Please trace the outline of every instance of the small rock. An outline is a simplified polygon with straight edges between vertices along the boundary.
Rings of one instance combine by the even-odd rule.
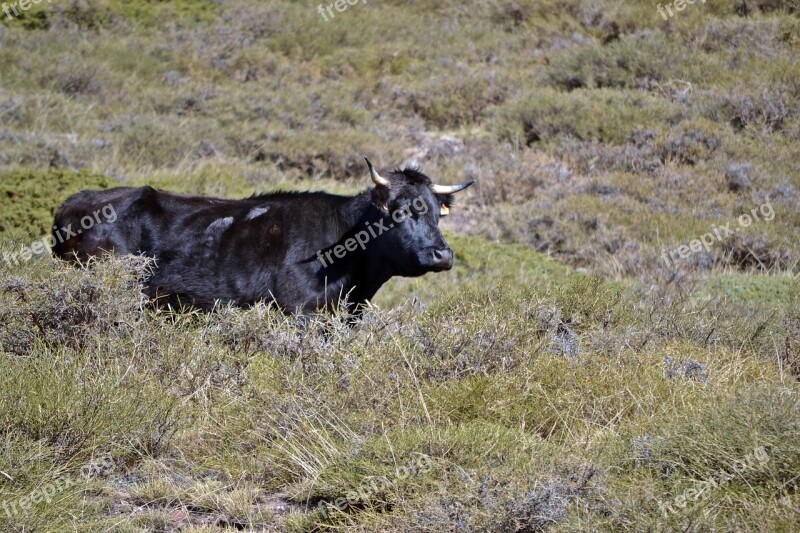
[[[667,356],[664,360],[666,376],[671,379],[678,377],[704,382],[708,380],[708,375],[705,364],[695,361],[690,358],[682,359],[676,363],[672,357]]]
[[[422,161],[440,158],[451,158],[465,151],[465,145],[461,140],[451,135],[443,135],[424,131],[421,135],[418,147],[408,150],[405,165],[418,166]]]
[[[217,156],[218,152],[215,146],[210,142],[205,140],[201,142],[201,143],[196,152],[198,157],[203,158],[211,157],[212,156]]]
[[[774,197],[783,199],[788,200],[794,200],[797,196],[797,190],[792,184],[787,181],[782,181],[773,189],[772,194]]]

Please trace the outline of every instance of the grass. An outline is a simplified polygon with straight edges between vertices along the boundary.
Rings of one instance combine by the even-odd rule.
[[[175,315],[142,307],[135,285],[138,265],[117,261],[102,261],[89,270],[77,270],[46,258],[3,275],[3,319],[0,334],[8,367],[0,386],[4,427],[13,444],[4,451],[1,469],[14,480],[3,487],[5,502],[14,501],[75,472],[104,451],[114,458],[112,468],[72,486],[51,503],[41,502],[33,513],[7,521],[7,527],[102,529],[123,525],[131,531],[235,523],[251,528],[311,529],[347,525],[383,529],[493,529],[515,527],[571,529],[656,525],[680,528],[698,521],[707,527],[764,522],[791,529],[800,453],[797,447],[797,387],[793,375],[777,361],[775,349],[787,340],[783,322],[797,316],[796,303],[782,298],[756,314],[761,330],[744,345],[743,321],[754,320],[751,297],[734,294],[721,311],[705,302],[646,300],[637,289],[582,275],[557,276],[538,287],[464,282],[465,287],[424,307],[409,303],[384,310],[374,309],[354,329],[337,317],[321,316],[306,324],[266,307]],[[663,512],[676,497],[763,446],[769,459],[723,483],[698,504]],[[402,477],[395,469],[421,459],[427,467]],[[349,497],[351,503],[323,514],[318,504]]]
[[[351,194],[366,187],[365,154],[382,168],[417,163],[439,183],[476,179],[441,225],[457,259],[451,272],[388,282],[358,325],[341,316],[287,317],[268,307],[175,313],[150,308],[137,290],[147,264],[133,259],[102,260],[78,270],[41,255],[15,264],[0,260],[0,506],[0,527],[9,531],[371,531],[798,530],[800,315],[797,280],[800,106],[797,2],[707,0],[663,20],[650,2],[384,0],[354,6],[325,23],[310,2],[91,0],[36,4],[20,18],[0,16],[0,257],[48,233],[54,210],[67,196],[82,189],[145,184],[185,193],[237,198],[274,190],[312,189]],[[775,214],[671,265],[661,256],[768,202]]]

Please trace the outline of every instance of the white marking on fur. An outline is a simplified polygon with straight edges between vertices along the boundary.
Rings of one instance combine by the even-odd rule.
[[[226,218],[218,219],[211,223],[205,231],[206,241],[206,245],[210,246],[220,235],[232,225],[234,221],[234,217],[224,217]]]
[[[247,214],[246,220],[251,220],[256,218],[268,212],[270,208],[268,207],[255,207]]]

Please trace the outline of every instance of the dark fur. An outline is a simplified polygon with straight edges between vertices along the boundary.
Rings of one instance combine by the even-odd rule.
[[[451,196],[435,195],[430,188],[430,178],[413,168],[387,174],[391,187],[373,187],[353,197],[316,192],[266,194],[240,200],[230,200],[180,195],[144,187],[137,188],[123,187],[102,191],[84,191],[70,197],[57,211],[54,224],[58,229],[71,223],[76,228],[81,217],[111,203],[118,217],[114,223],[100,224],[52,248],[56,257],[83,260],[106,251],[119,255],[142,254],[156,259],[154,274],[146,281],[146,294],[163,302],[188,304],[209,309],[218,301],[244,306],[263,300],[276,302],[285,311],[309,312],[319,308],[336,306],[341,297],[347,296],[352,311],[372,297],[391,276],[415,276],[452,267],[452,255],[437,226],[440,204],[451,205]],[[381,219],[388,228],[391,213],[421,196],[427,206],[427,214],[408,219],[384,234],[370,240],[363,252],[359,247],[325,267],[318,261],[317,250],[328,251]]]

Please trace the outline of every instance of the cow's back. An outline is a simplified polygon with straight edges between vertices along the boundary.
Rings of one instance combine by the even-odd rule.
[[[138,187],[121,187],[105,190],[86,190],[69,197],[57,210],[54,221],[53,235],[56,240],[53,251],[56,256],[66,259],[82,259],[107,252],[119,255],[142,253],[156,258],[175,246],[175,228],[181,222],[198,222],[199,208],[207,208],[227,203],[223,200],[186,196],[156,190],[148,186]]]
[[[84,261],[90,257],[109,253],[117,255],[142,254],[155,260],[156,268],[148,279],[147,293],[151,296],[161,298],[168,294],[179,297],[181,302],[210,307],[217,298],[242,303],[268,297],[273,292],[287,252],[286,205],[296,204],[297,200],[288,202],[280,196],[232,200],[183,195],[157,190],[147,186],[137,188],[123,187],[101,191],[83,191],[70,197],[56,212],[53,232],[69,238],[56,238],[53,254],[63,259]],[[113,222],[103,220],[103,210],[113,214]],[[97,213],[102,223],[91,223]]]

